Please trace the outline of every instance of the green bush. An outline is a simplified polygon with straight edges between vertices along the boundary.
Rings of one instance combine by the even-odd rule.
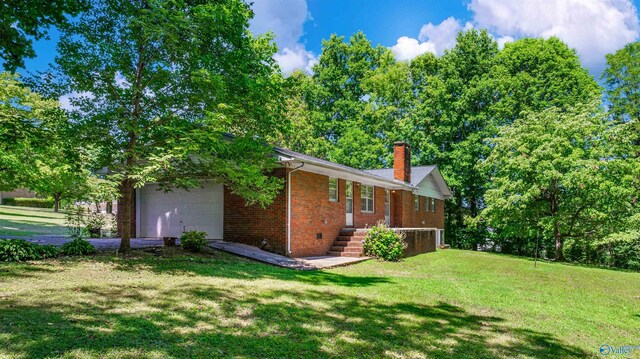
[[[51,258],[55,258],[56,257],[60,254],[60,250],[56,247],[52,245],[36,245],[36,250],[41,259]]]
[[[19,197],[15,198],[2,198],[2,205],[17,206],[25,207],[46,208],[53,208],[54,204],[53,199],[45,198],[22,198]]]
[[[399,234],[381,222],[369,229],[365,237],[364,244],[364,251],[366,255],[387,261],[399,261],[404,255],[404,250],[406,247],[405,237],[404,233]]]
[[[611,267],[630,269],[636,271],[640,270],[640,231],[630,231],[613,234],[598,242],[594,246],[596,251],[599,264]]]
[[[192,231],[187,231],[183,233],[180,239],[182,247],[186,250],[194,252],[198,252],[203,250],[207,246],[206,236],[206,232],[203,232],[194,230]]]
[[[76,238],[69,242],[63,244],[61,248],[61,252],[66,255],[86,255],[91,254],[95,252],[95,247],[89,242],[85,240],[80,238]]]
[[[0,261],[19,262],[17,261],[33,260],[56,257],[59,253],[58,249],[50,245],[39,245],[19,239],[7,239],[3,240],[0,240]]]

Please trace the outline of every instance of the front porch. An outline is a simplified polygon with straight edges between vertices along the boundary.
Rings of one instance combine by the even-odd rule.
[[[407,246],[404,252],[405,256],[410,256],[435,251],[437,246],[444,244],[444,230],[436,228],[392,228],[398,233],[404,233]],[[331,256],[359,258],[364,256],[364,250],[363,246],[364,240],[369,229],[367,228],[342,228],[339,234],[334,241],[327,254]]]

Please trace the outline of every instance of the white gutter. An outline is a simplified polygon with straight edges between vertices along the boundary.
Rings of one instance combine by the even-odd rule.
[[[287,255],[291,255],[291,173],[305,166],[303,161],[299,166],[289,171],[287,175],[287,232]]]

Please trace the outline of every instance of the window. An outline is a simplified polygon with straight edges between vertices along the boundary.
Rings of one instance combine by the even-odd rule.
[[[431,212],[435,212],[436,210],[436,200],[435,198],[431,198]]]
[[[419,210],[420,205],[419,204],[419,197],[418,195],[414,195],[414,208],[416,211]]]
[[[333,202],[337,202],[338,200],[338,182],[337,178],[329,178],[329,200]]]
[[[374,212],[374,186],[361,185],[361,212],[370,213]]]

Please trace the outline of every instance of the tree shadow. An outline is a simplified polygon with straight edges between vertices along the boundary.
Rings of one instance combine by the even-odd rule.
[[[84,286],[76,289],[74,300],[66,303],[52,303],[43,292],[42,299],[25,304],[18,297],[0,301],[0,351],[26,357],[64,356],[171,357],[290,357],[331,358],[354,357],[429,357],[439,358],[462,357],[584,357],[590,355],[574,346],[563,343],[549,334],[509,326],[500,318],[469,313],[462,308],[442,302],[429,305],[401,302],[385,302],[354,295],[318,290],[287,289],[257,290],[249,284],[228,289],[196,284],[182,283],[160,291],[151,285]]]
[[[168,252],[164,251],[159,256],[145,255],[121,259],[108,256],[96,257],[97,260],[114,264],[116,270],[131,272],[146,270],[158,274],[181,275],[185,274],[209,277],[216,277],[247,280],[272,279],[301,282],[314,285],[336,285],[350,287],[363,287],[390,282],[389,278],[369,276],[347,276],[319,270],[301,271],[284,268],[266,264],[216,250],[212,250],[203,254],[191,254],[180,251],[175,251],[175,257],[170,251],[168,257],[163,255]],[[136,253],[154,253],[152,248],[145,251],[139,251]]]
[[[15,263],[4,263],[0,262],[0,280],[3,280],[13,278],[32,278],[44,274],[59,272],[62,271],[52,264],[42,263],[35,264],[27,262]]]

